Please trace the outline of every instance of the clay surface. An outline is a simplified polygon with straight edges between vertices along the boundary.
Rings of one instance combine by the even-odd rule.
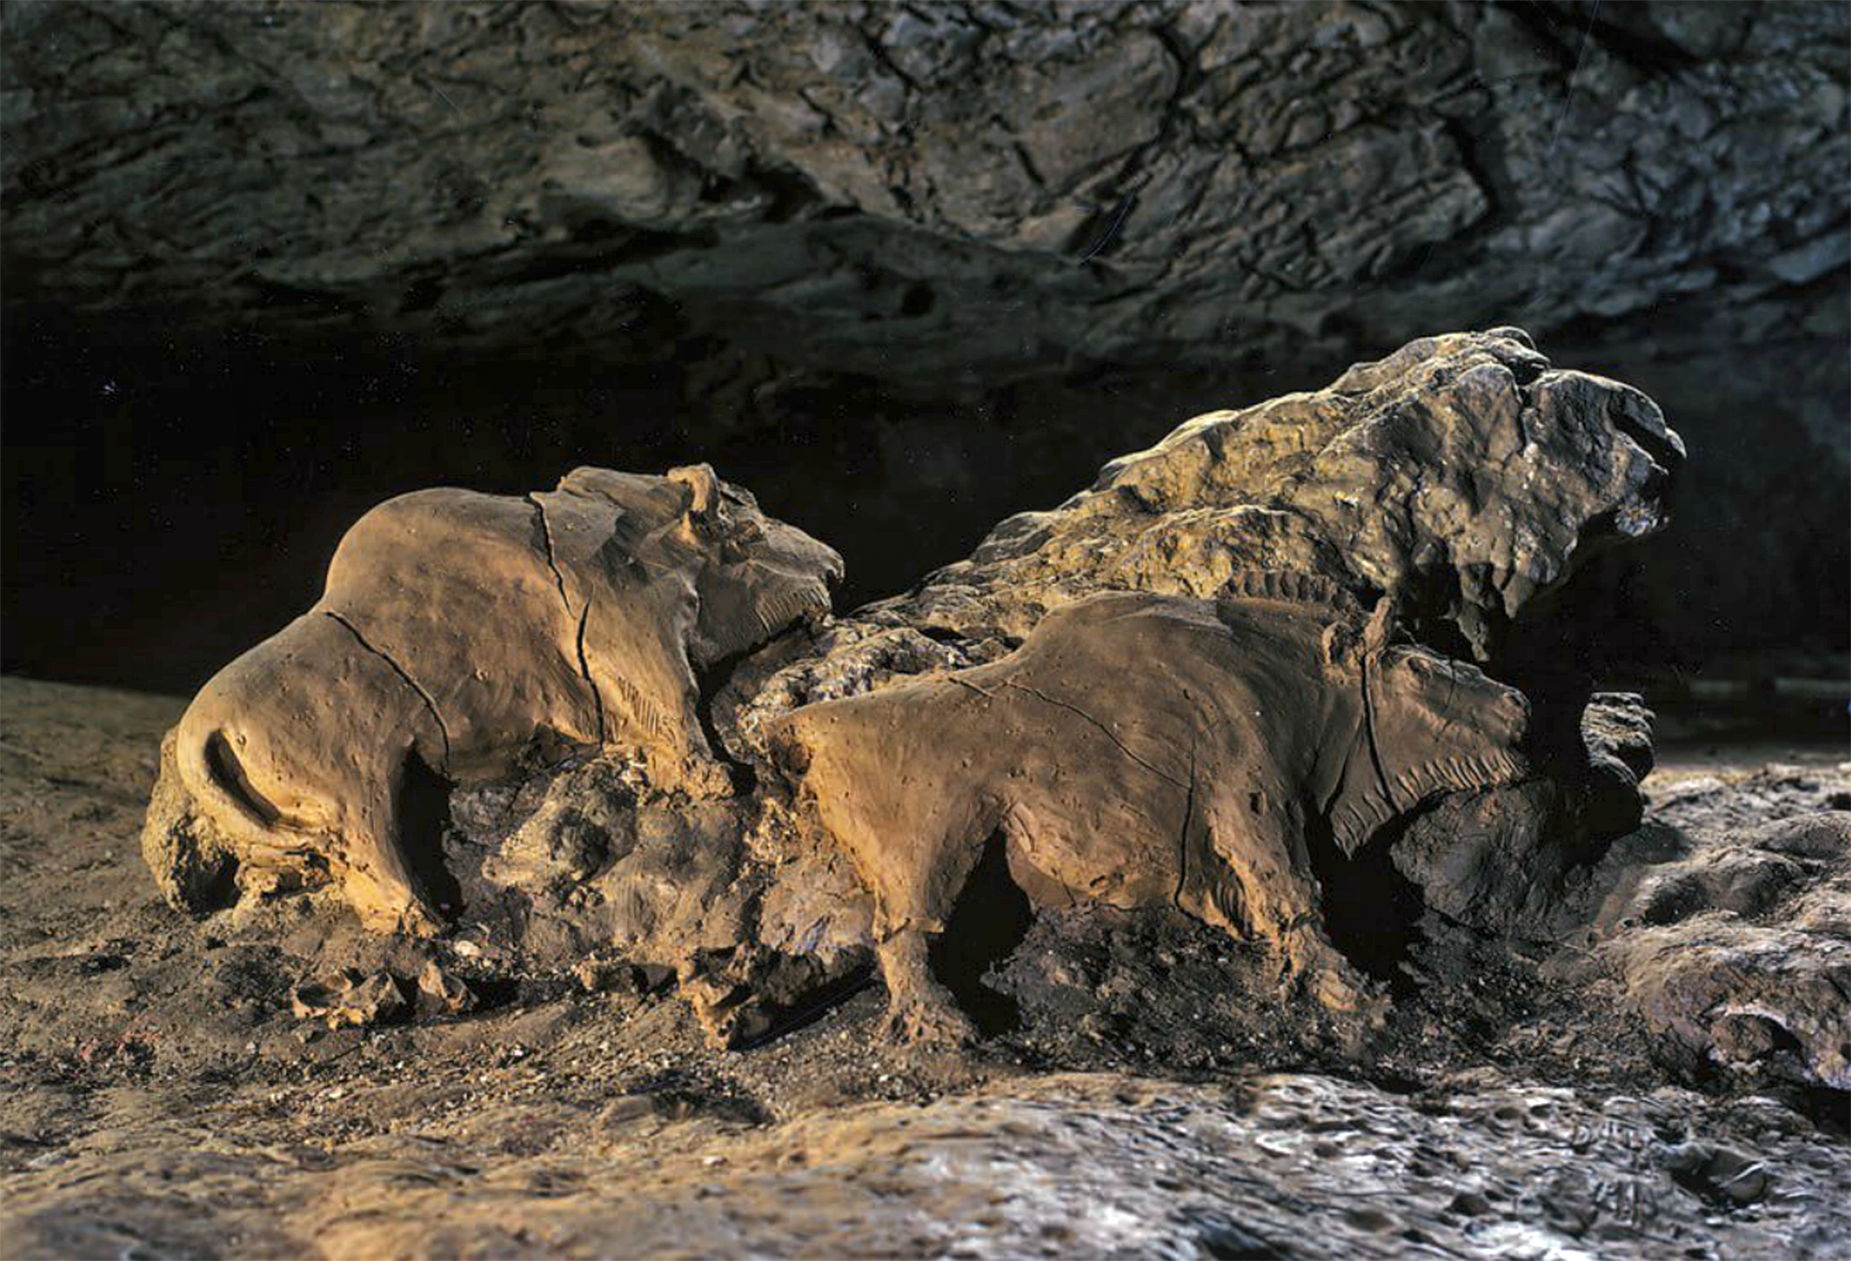
[[[199,911],[272,892],[333,883],[367,923],[384,931],[436,932],[448,916],[438,903],[453,882],[437,851],[450,785],[503,778],[525,763],[544,765],[606,749],[643,756],[657,784],[698,794],[728,791],[727,775],[712,761],[697,713],[697,670],[761,644],[795,623],[825,617],[840,561],[830,549],[759,512],[750,496],[700,465],[653,477],[580,468],[551,492],[518,499],[445,488],[397,497],[368,513],[346,535],[330,566],[325,593],[314,608],[228,666],[203,688],[163,746],[163,770],[143,836],[147,859],[169,900]]]

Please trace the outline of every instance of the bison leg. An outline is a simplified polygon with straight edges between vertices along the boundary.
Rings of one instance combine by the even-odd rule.
[[[876,952],[889,993],[888,1030],[904,1041],[971,1042],[975,1034],[950,993],[931,976],[927,936],[941,932],[989,837],[994,834],[1003,814],[1000,804],[913,756],[913,774],[903,779],[894,764],[892,732],[878,727],[864,731],[857,713],[884,714],[885,701],[866,712],[848,706],[845,726],[806,730],[804,710],[798,711],[792,744],[805,764],[806,790],[824,834],[850,858],[862,883],[873,896]],[[929,725],[930,711],[921,719],[895,723],[903,730]],[[828,703],[815,709],[831,713]]]
[[[347,899],[368,930],[428,937],[437,935],[446,927],[443,919],[422,895],[404,849],[404,801],[408,762],[388,778],[391,787],[383,792],[368,792],[368,799],[354,815],[346,831],[344,888]]]
[[[444,922],[415,891],[402,870],[381,859],[360,859],[356,853],[344,882],[347,899],[367,929],[379,933],[401,933],[429,938],[440,934],[445,926]]]
[[[941,840],[885,853],[886,862],[872,870],[864,863],[863,872],[871,875],[876,897],[877,954],[889,993],[888,1030],[901,1041],[952,1046],[969,1045],[976,1040],[975,1028],[960,1011],[953,995],[931,976],[929,942],[941,932],[974,868],[981,844],[966,844],[953,840],[963,829],[941,835]],[[994,829],[986,826],[972,829],[972,835],[983,837]]]
[[[976,1040],[975,1028],[959,1010],[952,995],[930,975],[928,934],[909,926],[890,934],[878,947],[878,956],[890,997],[887,1025],[890,1034],[902,1042],[965,1047]]]
[[[1192,872],[1187,887],[1195,907],[1185,902],[1182,909],[1208,922],[1265,939],[1279,950],[1283,966],[1281,985],[1302,989],[1333,1010],[1356,1011],[1375,1006],[1375,989],[1335,947],[1324,929],[1321,891],[1305,844],[1302,813],[1270,800],[1267,793],[1250,793],[1235,808],[1221,811],[1210,821],[1212,868],[1206,872]]]
[[[1285,982],[1302,988],[1326,1007],[1340,1012],[1374,1012],[1380,1005],[1380,986],[1368,980],[1336,948],[1320,926],[1301,926],[1290,933],[1285,941],[1286,971]]]

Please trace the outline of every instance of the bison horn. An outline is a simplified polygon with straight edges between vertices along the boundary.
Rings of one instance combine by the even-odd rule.
[[[704,518],[710,515],[717,506],[720,496],[720,481],[710,464],[703,463],[669,469],[665,475],[668,480],[688,487],[690,497],[685,511],[693,518]]]
[[[1371,655],[1378,654],[1389,644],[1397,619],[1396,603],[1392,595],[1384,594],[1375,604],[1362,635],[1362,645],[1365,652]]]

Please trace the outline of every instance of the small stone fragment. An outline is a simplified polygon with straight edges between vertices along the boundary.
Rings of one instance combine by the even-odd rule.
[[[353,969],[345,969],[329,980],[301,982],[290,990],[291,1009],[299,1019],[323,1021],[331,1031],[345,1026],[364,1027],[387,1022],[403,1014],[408,1006],[398,979],[383,971],[365,974]]]
[[[416,1004],[417,1014],[421,1017],[457,1015],[474,1009],[478,1002],[476,995],[463,980],[448,973],[433,959],[426,963],[418,978]]]

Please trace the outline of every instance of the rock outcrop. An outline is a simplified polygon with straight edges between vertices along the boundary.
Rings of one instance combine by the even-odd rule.
[[[1593,871],[1582,897],[1591,901],[1586,952],[1567,951],[1556,966],[1569,978],[1605,978],[1621,1001],[1644,1020],[1664,1061],[1694,1079],[1741,1076],[1753,1081],[1851,1093],[1851,811],[1851,763],[1824,772],[1774,767],[1733,785],[1708,777],[1659,791],[1655,821],[1620,845]]]
[[[1667,520],[1672,475],[1683,465],[1684,447],[1653,402],[1634,388],[1581,372],[1555,370],[1521,329],[1417,339],[1379,362],[1356,365],[1325,389],[1193,418],[1151,448],[1109,462],[1093,485],[1053,511],[1018,514],[997,526],[970,557],[930,575],[916,591],[857,614],[857,624],[908,627],[971,645],[1018,643],[1048,610],[1101,589],[1140,590],[1209,598],[1237,573],[1286,570],[1325,578],[1354,593],[1388,592],[1429,636],[1465,644],[1480,661],[1496,661],[1503,639],[1524,608],[1605,547],[1656,532]]]

